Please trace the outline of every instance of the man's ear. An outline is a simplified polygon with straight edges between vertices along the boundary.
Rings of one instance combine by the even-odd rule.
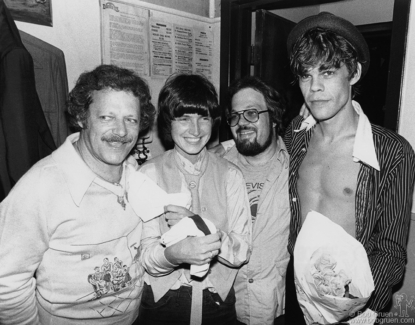
[[[352,85],[356,84],[360,79],[361,77],[362,68],[361,63],[358,62],[357,64],[357,68],[355,73],[353,77],[351,78],[350,83]]]

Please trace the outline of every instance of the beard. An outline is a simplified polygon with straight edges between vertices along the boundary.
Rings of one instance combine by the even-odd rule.
[[[236,147],[239,153],[245,156],[255,156],[263,152],[271,145],[273,136],[273,128],[271,123],[270,125],[269,136],[263,144],[258,143],[257,138],[251,140],[250,139],[240,140],[237,136],[235,140]],[[255,129],[254,128],[246,127],[242,127],[237,130],[237,134],[241,131],[246,130],[250,130],[255,131]]]

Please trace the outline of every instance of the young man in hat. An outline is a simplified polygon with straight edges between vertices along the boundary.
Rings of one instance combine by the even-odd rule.
[[[406,261],[406,247],[415,174],[415,158],[413,150],[407,141],[395,133],[370,123],[359,104],[352,100],[356,83],[364,76],[368,69],[370,60],[368,47],[362,35],[350,22],[326,12],[299,21],[290,34],[287,43],[291,68],[298,81],[307,107],[311,115],[305,119],[299,115],[292,122],[286,132],[285,141],[290,157],[290,200],[292,216],[290,228],[289,247],[291,258],[287,273],[287,289],[286,318],[287,324],[303,324],[304,320],[296,299],[293,274],[294,244],[308,212],[312,210],[319,212],[344,228],[346,232],[361,242],[367,253],[375,285],[374,291],[364,310],[367,323],[373,323],[377,313],[385,307],[391,298],[392,287],[402,279]]]

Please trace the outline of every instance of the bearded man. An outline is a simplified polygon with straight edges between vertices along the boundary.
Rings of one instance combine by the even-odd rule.
[[[255,77],[247,77],[234,82],[229,89],[228,121],[234,140],[230,142],[231,149],[227,150],[224,158],[237,165],[241,170],[244,176],[250,202],[252,221],[252,252],[249,263],[244,265],[239,271],[235,282],[237,319],[242,324],[274,324],[278,324],[284,314],[285,290],[285,277],[289,256],[287,249],[287,244],[289,231],[290,215],[288,188],[288,179],[289,157],[283,141],[280,135],[282,131],[282,118],[285,108],[285,104],[281,95],[274,89],[261,80]],[[227,143],[221,143],[222,147],[227,147]]]

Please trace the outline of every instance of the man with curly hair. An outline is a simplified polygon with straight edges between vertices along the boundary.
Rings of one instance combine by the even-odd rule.
[[[130,324],[135,320],[141,294],[143,269],[133,257],[140,244],[142,223],[128,202],[128,177],[138,169],[138,164],[129,154],[135,145],[140,131],[144,130],[152,123],[155,112],[146,82],[132,71],[111,65],[100,65],[93,70],[82,74],[70,94],[68,108],[72,124],[81,131],[70,135],[62,146],[32,167],[19,181],[0,206],[0,259],[2,263],[0,270],[0,324],[7,324],[112,324]],[[126,286],[116,291],[111,284],[104,293],[97,295],[87,277],[104,261],[113,260],[116,256],[128,267],[131,279]]]

